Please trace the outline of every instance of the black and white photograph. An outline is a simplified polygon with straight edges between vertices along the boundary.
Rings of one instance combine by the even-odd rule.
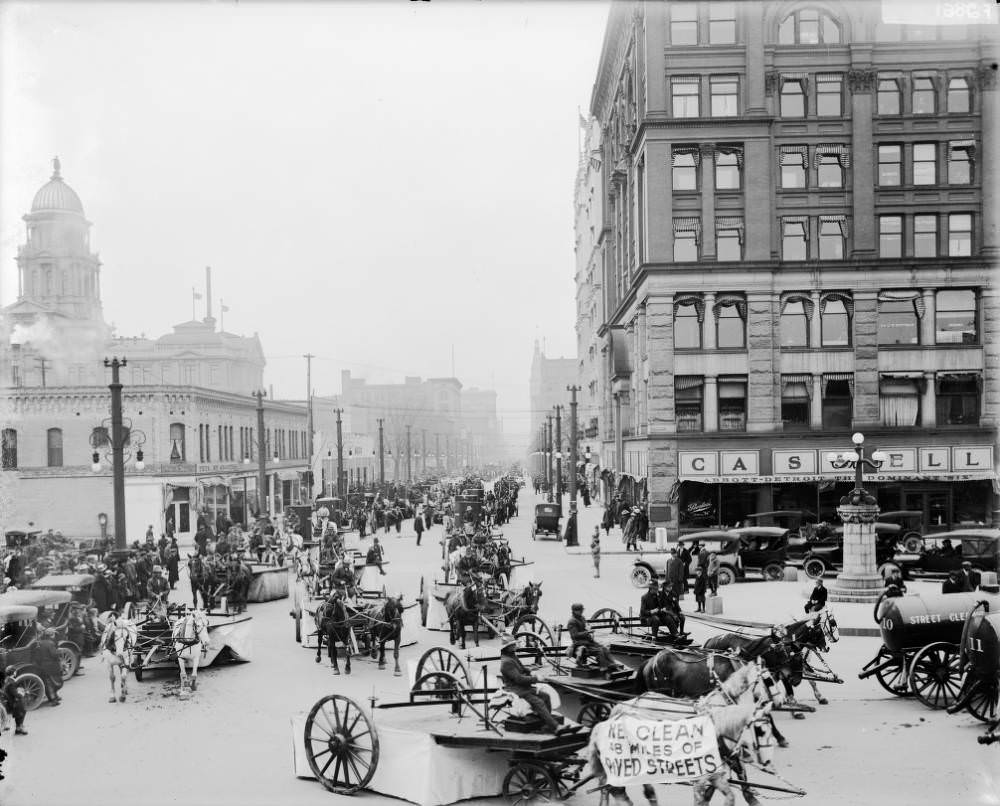
[[[792,801],[812,806],[1000,806],[1000,1],[975,0],[0,0],[0,806],[674,806]]]

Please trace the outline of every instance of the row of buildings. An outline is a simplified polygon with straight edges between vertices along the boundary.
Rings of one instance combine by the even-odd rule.
[[[464,388],[458,378],[408,379],[402,384],[371,385],[344,372],[340,397],[313,397],[312,440],[307,402],[274,400],[264,391],[265,357],[259,335],[245,337],[220,330],[212,314],[209,276],[205,317],[183,322],[159,338],[117,338],[105,322],[101,298],[101,261],[90,245],[90,227],[79,196],[63,179],[57,159],[50,180],[37,192],[27,215],[25,241],[18,249],[18,299],[1,311],[0,366],[2,445],[0,484],[0,526],[56,529],[75,537],[101,537],[113,522],[110,394],[111,371],[103,359],[115,356],[127,361],[120,371],[125,430],[127,538],[139,540],[151,524],[157,534],[171,526],[180,537],[191,536],[203,511],[214,524],[222,514],[245,524],[263,508],[270,513],[336,490],[337,418],[340,412],[345,483],[370,485],[380,479],[379,427],[382,423],[385,480],[406,482],[427,473],[443,474],[495,460],[500,446],[495,392]],[[264,446],[266,490],[258,497],[260,445]],[[263,410],[263,434],[259,427],[258,406]]]
[[[575,186],[577,323],[576,384],[580,386],[581,445],[599,442],[591,471],[603,478],[607,496],[620,490],[648,505],[651,524],[673,534],[714,524],[735,524],[751,512],[801,508],[829,521],[852,479],[828,465],[827,452],[850,449],[853,431],[890,456],[873,481],[882,510],[919,510],[930,527],[1000,523],[997,470],[1000,405],[1000,309],[997,302],[997,25],[902,25],[882,18],[882,4],[862,2],[670,2],[611,4]]]

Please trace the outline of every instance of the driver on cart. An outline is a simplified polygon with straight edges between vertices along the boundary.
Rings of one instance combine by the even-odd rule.
[[[656,581],[649,582],[648,590],[640,599],[640,615],[641,623],[651,629],[653,641],[657,639],[660,628],[668,626],[669,622],[663,611],[660,599],[658,585]]]
[[[353,569],[348,567],[346,558],[341,557],[334,570],[331,579],[334,591],[340,591],[345,597],[356,598],[357,594],[357,590],[354,573]]]
[[[584,605],[577,603],[571,606],[572,614],[567,624],[567,630],[572,641],[571,652],[573,657],[579,657],[582,662],[588,655],[596,658],[600,669],[605,672],[612,671],[622,668],[621,664],[614,662],[608,649],[595,640],[583,616]],[[582,650],[582,655],[576,654]]]
[[[664,581],[661,585],[659,600],[661,612],[666,621],[666,625],[671,633],[672,638],[686,638],[689,634],[684,630],[685,624],[685,617],[681,611],[676,589]]]
[[[521,698],[528,704],[532,711],[541,721],[546,732],[558,735],[575,732],[582,730],[582,726],[560,726],[553,717],[551,711],[551,701],[547,693],[535,690],[535,684],[541,682],[525,668],[516,655],[516,639],[508,634],[501,637],[500,664],[500,672],[504,690]]]

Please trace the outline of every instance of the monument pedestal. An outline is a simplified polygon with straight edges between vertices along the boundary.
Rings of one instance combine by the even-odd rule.
[[[843,548],[843,571],[829,587],[829,601],[837,602],[874,603],[884,590],[884,583],[877,571],[875,552],[875,522],[880,510],[876,504],[842,504],[837,511],[844,525]]]

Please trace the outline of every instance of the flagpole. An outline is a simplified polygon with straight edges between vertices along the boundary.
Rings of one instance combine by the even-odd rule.
[[[192,287],[192,321],[196,320],[196,313],[195,306],[196,296],[196,292],[194,287]]]
[[[223,299],[220,296],[220,332],[224,332],[224,314],[226,310]]]

